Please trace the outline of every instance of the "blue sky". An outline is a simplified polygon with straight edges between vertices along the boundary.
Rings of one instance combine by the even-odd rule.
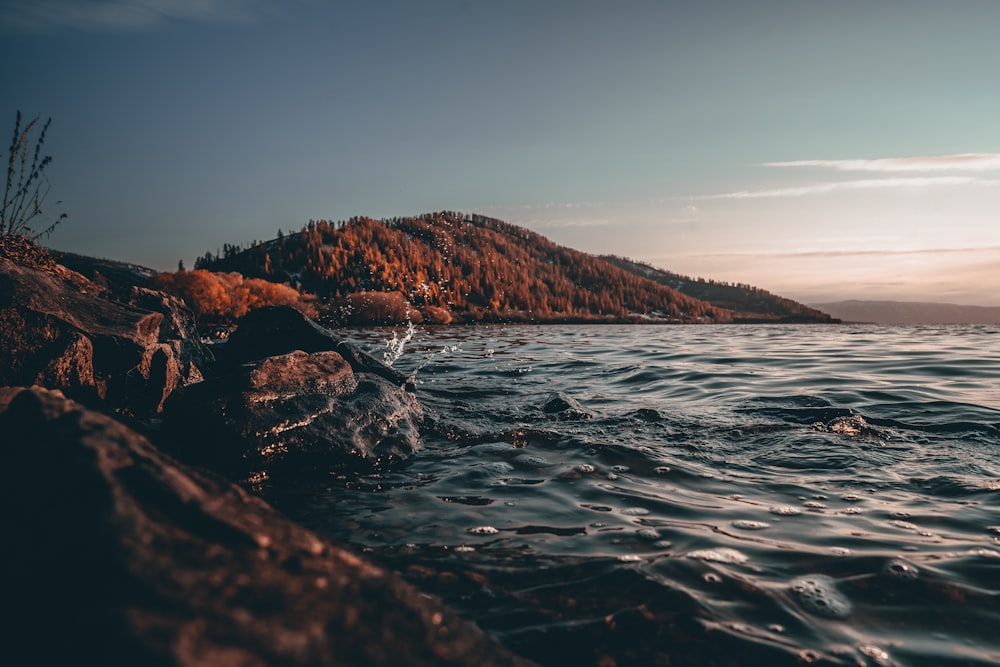
[[[317,0],[0,0],[0,56],[4,65],[0,129],[11,126],[16,109],[51,117],[52,195],[71,216],[47,242],[54,247],[171,269],[223,244],[265,239],[318,218],[385,217],[446,209],[484,213],[526,226],[581,251],[621,254],[692,275],[749,283],[807,302],[848,298],[930,300],[1000,306],[1000,40],[1000,0],[838,0],[705,0],[685,2],[527,1],[325,2]]]

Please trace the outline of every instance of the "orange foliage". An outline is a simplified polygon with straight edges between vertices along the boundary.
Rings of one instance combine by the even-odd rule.
[[[395,325],[410,322],[418,325],[424,321],[420,311],[413,307],[400,292],[379,292],[363,291],[350,294],[340,302],[332,314],[338,324],[351,325]]]
[[[245,278],[238,272],[218,273],[198,269],[191,271],[183,271],[159,274],[152,279],[156,288],[183,299],[202,322],[229,322],[238,319],[254,308],[269,305],[285,305],[295,307],[311,317],[316,317],[315,308],[292,287],[255,278]]]

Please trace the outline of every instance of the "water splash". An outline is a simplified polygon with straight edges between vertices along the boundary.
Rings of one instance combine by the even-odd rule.
[[[411,341],[416,333],[416,328],[407,311],[407,327],[401,336],[394,329],[391,339],[386,342],[386,348],[383,354],[383,362],[390,367],[402,356],[405,350],[405,346]]]

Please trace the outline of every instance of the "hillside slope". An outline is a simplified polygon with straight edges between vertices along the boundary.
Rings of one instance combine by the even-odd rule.
[[[1000,307],[969,306],[941,303],[849,300],[815,305],[845,321],[883,324],[987,324],[1000,323]]]
[[[656,268],[647,264],[621,257],[607,255],[602,258],[622,269],[670,287],[691,297],[710,302],[717,307],[734,311],[736,321],[822,322],[833,322],[833,318],[825,312],[746,284],[732,284],[689,277]]]
[[[381,221],[359,217],[344,222],[312,221],[300,231],[244,249],[227,245],[222,256],[205,255],[195,266],[213,271],[235,271],[250,277],[291,283],[336,305],[361,292],[399,293],[418,309],[442,309],[465,321],[626,321],[651,317],[665,322],[731,321],[730,312],[615,267],[602,259],[558,245],[534,232],[490,218],[445,212]]]

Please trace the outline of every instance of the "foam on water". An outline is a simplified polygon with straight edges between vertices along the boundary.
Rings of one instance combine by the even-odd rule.
[[[794,579],[789,585],[804,609],[812,613],[832,619],[845,619],[850,615],[852,608],[850,601],[837,590],[835,582],[830,576],[816,574]]]

